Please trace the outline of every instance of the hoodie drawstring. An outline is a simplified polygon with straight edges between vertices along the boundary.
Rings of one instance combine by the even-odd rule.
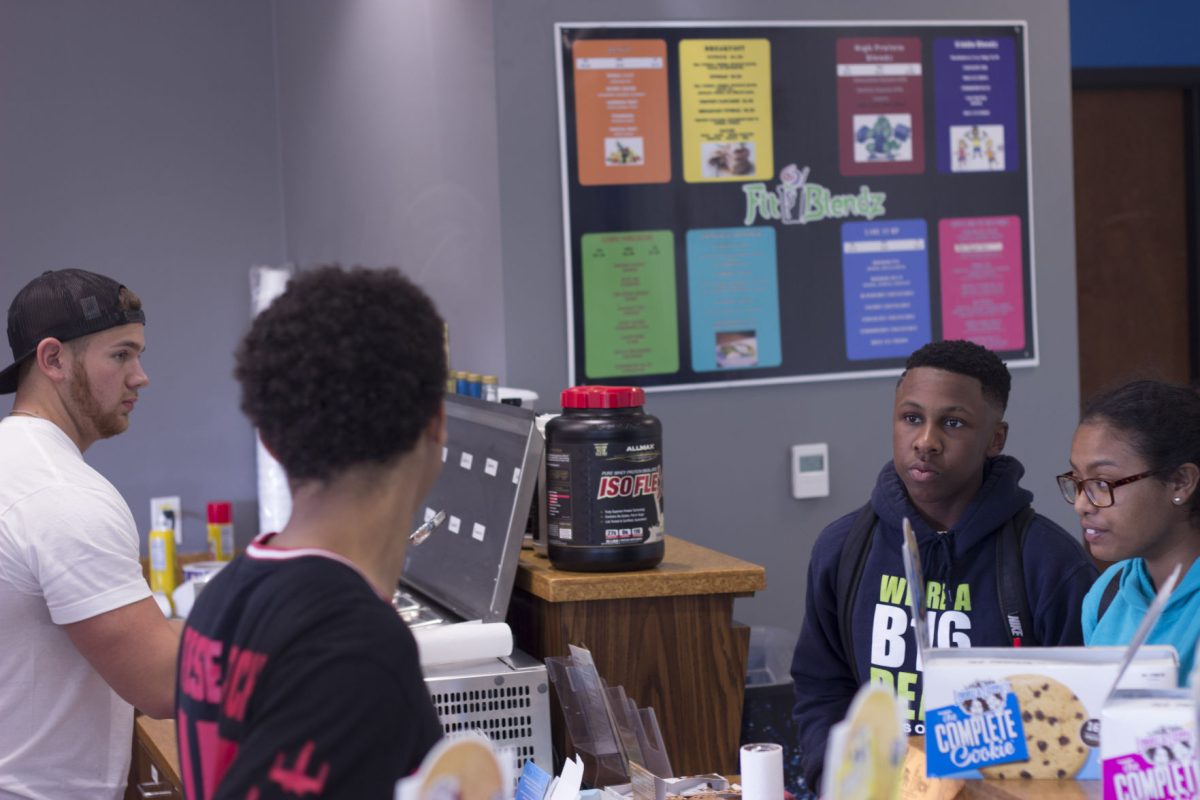
[[[925,557],[925,563],[932,568],[926,576],[926,580],[935,580],[943,584],[945,596],[954,597],[957,582],[955,566],[953,532],[948,531],[937,534]],[[935,575],[933,569],[937,569]]]

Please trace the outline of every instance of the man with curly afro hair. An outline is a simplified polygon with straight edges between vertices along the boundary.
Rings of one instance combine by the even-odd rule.
[[[881,469],[868,504],[834,521],[818,536],[809,561],[805,614],[792,665],[801,768],[809,787],[819,789],[829,728],[844,717],[855,693],[867,681],[890,685],[906,708],[909,733],[923,735],[925,708],[901,552],[904,518],[913,525],[927,582],[930,627],[936,646],[1082,645],[1080,607],[1097,573],[1079,542],[1051,521],[1032,512],[1032,493],[1018,485],[1025,469],[1016,459],[1002,454],[1009,429],[1004,419],[1011,383],[1009,371],[996,354],[973,342],[957,340],[930,343],[911,354],[895,390],[892,412],[892,459]],[[1023,590],[1028,613],[1017,612],[1015,623],[999,602],[1001,574]],[[999,545],[1013,543],[1014,557],[1002,560]]]
[[[428,296],[397,271],[324,267],[299,273],[279,298],[256,318],[237,351],[235,374],[242,387],[242,407],[288,475],[294,506],[283,531],[264,533],[211,580],[195,604],[185,627],[178,674],[177,723],[182,777],[188,797],[391,797],[396,780],[411,773],[442,732],[421,674],[414,639],[389,602],[403,570],[409,523],[439,473],[445,434],[443,400],[446,372],[443,323]]]

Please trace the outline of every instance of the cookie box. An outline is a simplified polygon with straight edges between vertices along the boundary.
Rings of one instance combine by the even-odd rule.
[[[1190,690],[1182,689],[1160,690],[1122,690],[1114,693],[1103,707],[1101,721],[1101,748],[1104,798],[1123,800],[1199,798],[1195,706]]]
[[[923,690],[925,712],[927,771],[930,777],[1014,779],[1100,779],[1101,773],[1099,730],[1102,707],[1115,681],[1126,647],[1059,647],[1055,648],[960,648],[932,649],[925,652]],[[1173,689],[1177,687],[1178,657],[1172,646],[1142,646],[1120,682],[1123,689]]]

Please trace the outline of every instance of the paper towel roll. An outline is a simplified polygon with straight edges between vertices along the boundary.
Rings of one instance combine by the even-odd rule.
[[[286,474],[282,467],[256,438],[257,466],[257,481],[259,508],[259,532],[277,532],[283,529],[291,515],[292,501]],[[294,271],[289,267],[254,266],[250,271],[252,317],[256,316],[284,292]]]
[[[257,481],[259,512],[259,529],[261,533],[282,531],[289,520],[292,508],[292,499],[286,473],[283,468],[271,455],[256,435],[257,473]]]
[[[284,290],[294,271],[291,267],[273,267],[260,265],[251,268],[250,276],[251,284],[252,318],[271,304]]]
[[[425,667],[481,660],[511,655],[513,647],[513,639],[510,627],[505,623],[483,623],[475,621],[428,628],[417,628],[413,630],[418,646],[421,666]]]
[[[784,800],[783,773],[783,753],[781,745],[770,743],[743,745],[740,751],[740,765],[742,785],[742,796],[744,800]]]

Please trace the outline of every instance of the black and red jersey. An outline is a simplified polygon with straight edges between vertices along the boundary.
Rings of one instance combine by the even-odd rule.
[[[345,797],[392,798],[396,781],[414,771],[442,731],[420,671],[415,639],[385,598],[381,598],[351,562],[324,550],[271,548],[266,534],[214,576],[197,599],[183,632],[177,677],[176,705],[181,777],[189,800]]]

